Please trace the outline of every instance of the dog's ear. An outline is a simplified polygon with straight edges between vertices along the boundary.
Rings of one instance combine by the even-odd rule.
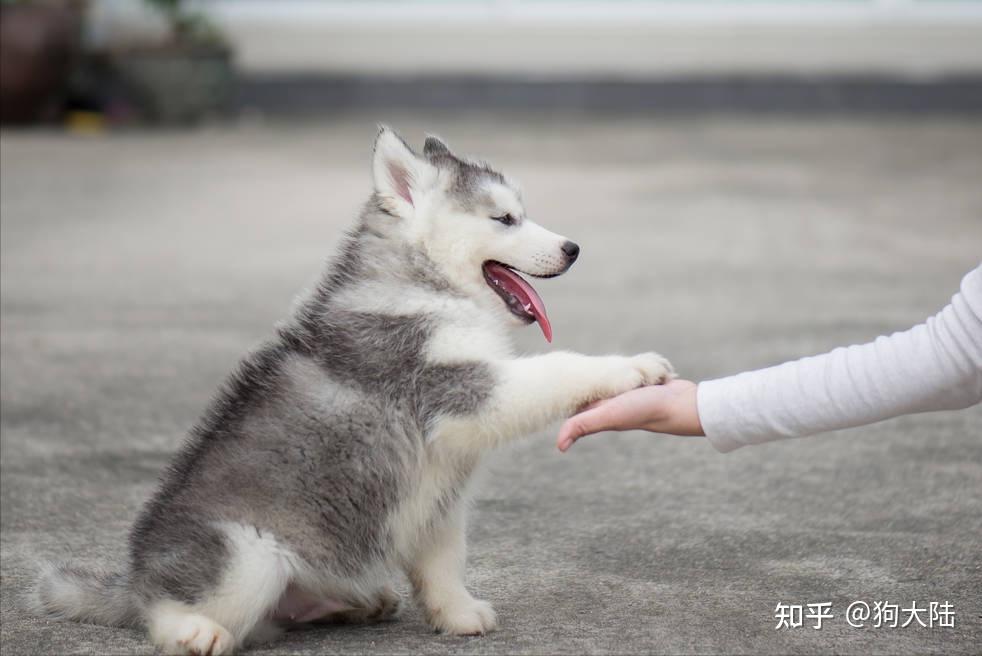
[[[390,209],[400,216],[410,216],[415,205],[414,194],[418,196],[432,184],[436,174],[434,167],[416,155],[401,137],[387,126],[380,126],[374,147],[373,170],[375,189]]]
[[[432,135],[428,135],[424,144],[424,155],[431,160],[440,156],[452,156],[452,153],[446,143],[436,136]]]

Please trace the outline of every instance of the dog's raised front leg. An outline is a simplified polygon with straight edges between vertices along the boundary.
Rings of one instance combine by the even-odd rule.
[[[408,574],[416,597],[423,609],[428,622],[439,631],[455,635],[474,635],[483,634],[494,629],[497,623],[494,611],[490,604],[473,598],[464,586],[464,572],[466,557],[465,522],[462,510],[458,509],[432,530],[428,540],[423,543],[417,551],[416,560],[409,565]]]
[[[472,416],[447,419],[442,432],[451,440],[465,440],[470,447],[478,439],[484,447],[492,446],[541,429],[555,421],[566,418],[586,403],[614,396],[643,385],[663,383],[674,377],[674,370],[666,359],[654,352],[631,356],[588,356],[567,352],[554,352],[538,356],[501,361],[494,365],[495,383],[492,397]]]

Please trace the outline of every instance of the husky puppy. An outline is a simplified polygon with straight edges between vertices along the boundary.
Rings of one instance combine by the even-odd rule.
[[[438,138],[428,137],[421,157],[385,126],[376,137],[373,160],[374,192],[325,275],[268,343],[244,358],[182,447],[131,530],[129,566],[97,572],[70,565],[47,566],[34,589],[34,605],[48,616],[120,626],[144,625],[157,648],[166,653],[217,655],[272,638],[284,627],[321,620],[372,621],[394,617],[401,603],[390,583],[404,571],[429,623],[437,630],[456,635],[485,634],[497,625],[492,606],[471,596],[464,585],[465,529],[469,481],[483,453],[571,414],[579,405],[672,377],[671,365],[658,354],[594,357],[565,352],[516,358],[505,329],[538,322],[548,341],[553,334],[541,298],[518,272],[543,279],[563,274],[578,257],[579,246],[528,219],[516,184],[485,164],[458,157]]]

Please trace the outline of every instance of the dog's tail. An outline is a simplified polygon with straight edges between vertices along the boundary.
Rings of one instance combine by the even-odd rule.
[[[69,564],[57,564],[45,563],[41,568],[29,602],[35,612],[43,616],[111,626],[133,626],[140,622],[140,614],[138,604],[126,574],[83,568]]]

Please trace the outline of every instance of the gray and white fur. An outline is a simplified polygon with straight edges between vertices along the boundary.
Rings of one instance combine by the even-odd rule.
[[[672,377],[671,365],[658,355],[588,357],[566,352],[516,358],[506,328],[531,322],[491,287],[482,270],[486,261],[500,262],[534,277],[550,277],[565,272],[575,258],[568,241],[529,220],[515,184],[486,165],[455,156],[440,139],[428,137],[421,157],[390,129],[380,129],[372,158],[375,190],[325,275],[270,341],[246,356],[220,391],[163,476],[161,486],[140,513],[129,538],[129,564],[102,573],[67,565],[45,567],[34,590],[34,605],[49,617],[112,625],[145,626],[153,642],[163,653],[224,654],[251,643],[268,641],[293,624],[326,620],[369,621],[394,618],[400,603],[390,584],[403,571],[433,628],[452,634],[483,634],[497,625],[491,605],[473,598],[464,586],[465,530],[469,481],[484,452],[569,415],[582,404]]]

